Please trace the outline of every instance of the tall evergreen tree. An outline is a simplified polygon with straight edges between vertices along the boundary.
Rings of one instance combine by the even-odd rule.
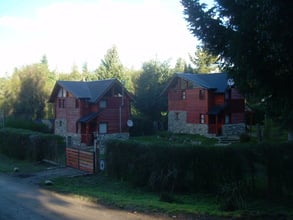
[[[143,64],[142,71],[135,83],[135,90],[136,100],[135,105],[138,110],[153,121],[158,121],[161,116],[161,112],[167,110],[167,102],[166,97],[160,96],[161,93],[166,83],[171,75],[171,70],[168,62],[160,62],[156,60],[152,60]]]
[[[209,53],[209,52],[203,49],[202,47],[198,46],[194,57],[190,55],[189,54],[190,60],[195,66],[194,71],[197,73],[206,73],[219,72],[219,67],[217,63],[218,59],[218,57]]]
[[[182,58],[178,58],[175,65],[174,72],[179,72],[177,73],[181,72],[184,72],[186,64],[186,61]]]
[[[292,30],[293,10],[293,1],[261,0],[254,1],[246,0],[231,1],[229,0],[216,0],[216,4],[212,8],[208,9],[205,4],[201,4],[199,0],[181,0],[184,7],[184,13],[188,22],[190,31],[201,40],[204,47],[208,52],[220,57],[224,61],[223,65],[236,82],[238,87],[247,95],[252,95],[256,97],[260,100],[264,98],[267,104],[267,114],[273,116],[281,116],[289,129],[289,133],[293,140],[293,95],[291,87],[293,80],[293,48],[292,44],[293,34]]]
[[[125,71],[123,66],[119,58],[118,51],[116,46],[114,46],[108,50],[104,57],[105,58],[101,60],[101,63],[96,72],[97,73],[97,77],[98,79],[102,79],[115,78],[121,81],[124,80],[124,71]]]

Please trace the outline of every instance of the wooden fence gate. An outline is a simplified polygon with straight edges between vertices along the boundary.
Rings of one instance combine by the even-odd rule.
[[[87,150],[84,150],[76,148],[71,148],[67,147],[66,150],[66,165],[70,167],[74,168],[91,173],[94,173],[95,171],[96,164],[95,163],[96,159],[95,158],[95,152]]]

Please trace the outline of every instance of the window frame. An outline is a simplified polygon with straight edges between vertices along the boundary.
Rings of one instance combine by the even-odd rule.
[[[178,121],[179,119],[179,115],[180,113],[179,112],[175,112],[175,120]]]
[[[107,108],[107,100],[100,100],[99,103],[99,108],[103,109]]]
[[[205,98],[205,90],[204,89],[200,89],[199,92],[199,98],[200,100],[204,100]]]
[[[205,115],[206,114],[200,113],[199,118],[200,116],[200,124],[205,124]]]
[[[75,99],[75,108],[79,108],[80,106],[80,104],[79,99]]]
[[[107,134],[108,132],[108,123],[106,122],[100,122],[99,125],[99,134]],[[101,129],[103,128],[100,126],[105,126],[105,128]]]
[[[183,90],[181,92],[181,98],[182,100],[186,100],[186,92],[187,91]]]

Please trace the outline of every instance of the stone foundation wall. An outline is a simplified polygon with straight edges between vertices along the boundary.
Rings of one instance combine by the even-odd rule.
[[[66,136],[67,132],[67,121],[66,119],[62,119],[58,118],[59,119],[55,119],[54,129],[54,133],[57,135],[64,136]]]
[[[237,124],[224,124],[222,127],[222,135],[225,136],[238,136],[243,133],[245,133],[246,129],[245,131],[245,125],[244,123],[241,123]]]
[[[106,134],[98,135],[97,138],[98,142],[100,138],[101,139],[104,141],[109,140],[115,139],[124,140],[130,139],[129,138],[129,133],[123,132],[125,133],[118,133]]]
[[[175,111],[177,112],[170,111],[168,115],[168,129],[170,132],[177,133],[196,134],[204,135],[208,135],[208,125],[204,124],[196,124],[186,123],[187,115],[188,114],[184,111]]]

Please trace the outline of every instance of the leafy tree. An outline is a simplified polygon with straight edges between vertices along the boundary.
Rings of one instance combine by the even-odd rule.
[[[291,89],[293,80],[293,48],[292,44],[293,34],[292,30],[293,1],[261,0],[254,1],[246,0],[233,1],[227,0],[216,0],[216,4],[211,9],[207,8],[205,4],[200,4],[199,0],[181,0],[184,7],[184,13],[189,24],[190,31],[201,40],[205,50],[212,54],[220,57],[223,66],[235,80],[238,86],[247,97],[252,96],[258,97],[259,100],[265,99],[267,103],[267,115],[276,116],[280,116],[285,121],[292,138],[293,136],[293,94]]]
[[[46,102],[51,92],[56,80],[56,75],[54,72],[50,72],[48,68],[47,61],[45,63],[41,61],[40,63],[33,64],[25,66],[19,69],[15,68],[14,73],[9,77],[1,78],[0,83],[1,83],[0,96],[0,108],[4,111],[6,116],[13,116],[18,118],[22,118],[28,120],[47,117],[48,118],[52,117],[52,106]]]
[[[116,46],[114,46],[108,50],[104,57],[105,58],[101,60],[101,63],[96,72],[97,73],[97,77],[98,79],[102,79],[115,78],[121,81],[124,80],[125,80],[124,75],[124,68],[119,58],[118,51]]]
[[[7,82],[7,79],[3,77],[0,77],[0,111],[2,107],[2,103],[4,102],[5,98],[5,86]]]
[[[218,59],[218,57],[211,54],[207,51],[202,48],[203,47],[198,46],[194,57],[193,57],[190,55],[189,54],[190,60],[195,66],[195,67],[194,71],[197,73],[207,73],[218,72],[219,70],[217,63]]]
[[[141,74],[138,77],[135,83],[135,106],[139,112],[140,112],[151,121],[159,121],[161,118],[161,112],[166,111],[167,109],[167,102],[166,97],[160,96],[161,93],[171,75],[171,70],[168,62],[160,62],[156,60],[151,60],[151,61],[143,63],[142,70]]]
[[[20,69],[16,69],[11,78],[9,84],[7,84],[7,88],[6,92],[9,98],[5,102],[10,104],[8,104],[10,110],[8,113],[13,115],[13,116],[29,120],[39,118],[43,118],[45,115],[46,103],[49,95],[49,91],[52,89],[47,83],[50,76],[47,66],[40,64],[33,64],[24,67]]]

